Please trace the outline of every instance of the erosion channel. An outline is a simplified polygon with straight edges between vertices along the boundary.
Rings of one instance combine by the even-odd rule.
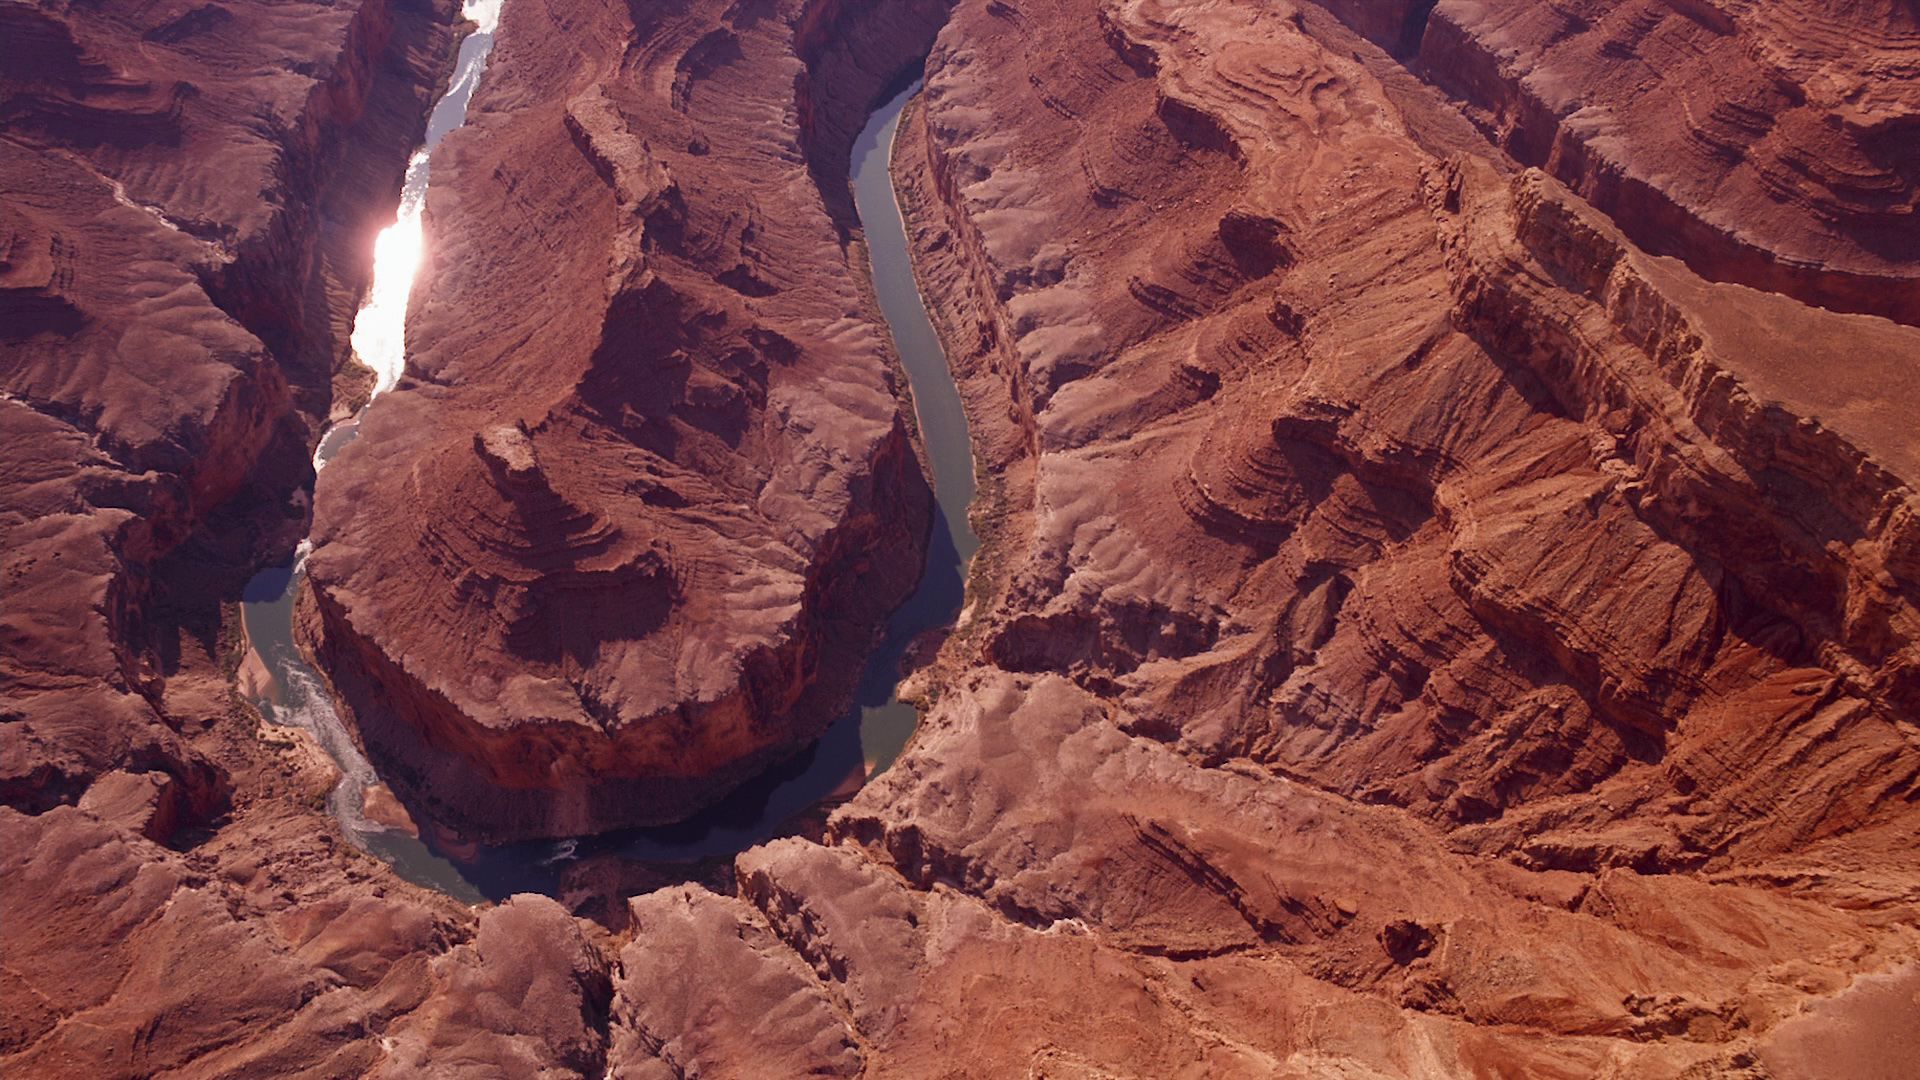
[[[797,815],[837,795],[845,795],[892,764],[913,732],[918,713],[894,694],[902,660],[916,639],[960,616],[967,563],[979,545],[966,515],[975,487],[966,418],[940,345],[919,295],[889,171],[894,136],[903,110],[920,86],[916,81],[876,109],[853,148],[852,176],[856,205],[865,230],[873,287],[911,384],[919,430],[938,503],[922,578],[911,597],[895,612],[862,675],[853,704],[813,747],[741,788],[715,807],[677,825],[561,840],[487,846],[441,844],[427,827],[420,836],[370,820],[363,807],[367,792],[380,780],[350,736],[320,674],[302,656],[293,636],[294,600],[301,587],[300,561],[262,572],[248,585],[243,611],[249,641],[272,676],[256,703],[271,722],[305,729],[342,770],[328,807],[346,833],[409,880],[470,901],[530,891],[555,893],[568,861],[591,857],[679,863],[728,856],[778,834]],[[355,328],[355,344],[379,376],[378,391],[391,389],[404,367],[401,338],[407,290],[420,252],[420,210],[428,181],[427,156],[443,135],[459,126],[490,47],[498,7],[474,17],[480,28],[463,45],[454,81],[433,116],[426,145],[415,157],[401,201],[400,221],[381,238],[374,291]],[[330,430],[316,455],[316,468],[356,434],[357,417]]]

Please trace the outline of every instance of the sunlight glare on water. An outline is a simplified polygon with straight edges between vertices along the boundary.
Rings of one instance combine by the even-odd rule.
[[[352,329],[351,344],[356,357],[376,373],[375,397],[393,388],[404,372],[406,357],[404,333],[409,295],[424,252],[425,238],[421,219],[427,191],[431,150],[445,132],[459,126],[478,80],[500,16],[503,0],[468,0],[461,13],[477,26],[463,50],[453,81],[430,121],[427,144],[409,160],[395,223],[382,231],[375,242],[373,285]]]
[[[351,342],[356,357],[376,373],[375,395],[388,391],[397,383],[405,364],[404,328],[407,303],[424,244],[421,211],[424,200],[428,153],[422,149],[410,160],[396,223],[381,231],[375,243],[374,280],[366,303],[355,321]]]
[[[492,34],[497,26],[503,0],[467,0],[462,7],[463,16],[478,25],[477,33]]]
[[[304,729],[339,767],[339,778],[329,798],[329,807],[358,845],[393,865],[404,877],[470,903],[483,898],[455,869],[408,832],[370,821],[363,812],[366,793],[380,778],[356,745],[320,674],[307,664],[294,640],[293,617],[295,599],[304,586],[304,565],[312,544],[303,539],[291,564],[263,569],[248,585],[241,610],[249,647],[267,668],[270,683],[256,703],[271,722]],[[429,114],[422,147],[408,160],[395,220],[375,238],[372,282],[366,301],[357,315],[350,342],[357,357],[376,373],[375,396],[394,388],[406,369],[404,330],[409,294],[427,250],[423,225],[430,157],[442,138],[465,123],[468,105],[479,84],[502,11],[503,0],[467,0],[462,13],[474,25],[461,41],[450,83]],[[360,415],[330,426],[315,449],[313,464],[316,473],[358,434]]]

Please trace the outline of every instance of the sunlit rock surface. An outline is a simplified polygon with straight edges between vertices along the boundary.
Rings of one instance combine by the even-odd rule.
[[[432,820],[477,839],[565,836],[682,819],[815,738],[844,707],[872,629],[914,584],[931,500],[912,445],[903,377],[870,296],[844,199],[850,139],[893,71],[862,69],[836,51],[853,16],[826,4],[750,10],[703,3],[676,13],[508,6],[490,67],[463,127],[443,144],[425,213],[429,245],[408,321],[412,378],[368,409],[359,438],[328,467],[317,487],[312,574],[321,656],[397,793]],[[904,18],[869,28],[903,67],[937,23]]]
[[[7,809],[0,809],[0,918],[8,932],[0,1071],[47,1076],[486,1073],[641,1077],[798,1075],[1903,1077],[1920,960],[1916,721],[1916,339],[1900,209],[1915,193],[1899,117],[1916,30],[1900,5],[1357,5],[964,0],[941,31],[895,161],[925,293],[958,372],[983,468],[971,615],[913,680],[928,706],[914,744],[810,838],[787,837],[582,921],[533,896],[476,911],[405,885],[345,845],[309,806],[330,781],[321,762],[259,739],[228,707],[217,620],[122,693],[110,662],[18,678],[89,711],[9,697]],[[800,411],[776,412],[778,377],[832,357],[863,371],[881,334],[837,250],[838,156],[875,91],[926,37],[890,38],[862,5],[694,6],[634,27],[626,9],[508,7],[493,98],[427,222],[474,221],[431,249],[413,325],[419,373],[321,485],[333,556],[312,617],[335,667],[406,699],[534,643],[527,693],[573,683],[645,697],[610,660],[656,648],[629,628],[554,620],[541,601],[581,587],[672,623],[714,585],[682,567],[732,551],[801,553],[765,504],[727,489]],[[119,625],[87,612],[167,613],[111,575],[8,541],[9,638],[109,658]],[[46,406],[20,409],[9,528],[93,528],[64,492],[78,460],[110,473],[112,446]],[[718,344],[765,322],[795,349],[756,399]],[[842,351],[824,351],[803,308],[848,299]],[[418,708],[477,743],[534,727]],[[1689,150],[1731,118],[1758,135],[1738,157]],[[602,724],[576,717],[573,762],[616,749]],[[607,339],[626,357],[684,353],[677,366],[595,366]],[[745,130],[798,132],[782,152],[748,159]],[[365,576],[347,553],[406,563],[390,580]],[[62,280],[25,245],[19,281]],[[890,61],[844,69],[824,41]],[[220,765],[213,784],[176,747]]]
[[[5,534],[0,590],[0,788],[7,804],[34,811],[78,800],[96,778],[120,769],[151,775],[196,818],[212,813],[226,796],[217,765],[190,745],[166,684],[184,665],[178,638],[193,635],[191,651],[213,649],[220,602],[239,587],[202,578],[205,563],[241,564],[297,537],[304,522],[310,438],[339,402],[357,393],[345,335],[366,277],[364,245],[389,205],[451,41],[451,5],[420,2],[267,5],[4,5],[0,14],[8,55],[0,76],[0,532]]]

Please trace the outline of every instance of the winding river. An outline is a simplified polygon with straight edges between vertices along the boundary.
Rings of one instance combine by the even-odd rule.
[[[868,241],[874,289],[910,381],[938,502],[925,571],[915,592],[891,619],[860,680],[853,706],[811,747],[690,821],[671,826],[574,839],[462,850],[457,859],[431,842],[368,820],[362,809],[366,792],[379,778],[355,745],[318,675],[301,657],[292,634],[293,601],[302,580],[300,561],[262,572],[248,584],[242,611],[249,640],[271,677],[257,703],[271,723],[305,729],[342,770],[328,805],[349,836],[413,881],[471,902],[526,891],[555,892],[567,861],[588,856],[608,856],[650,862],[682,862],[730,855],[776,835],[795,816],[883,771],[897,758],[918,723],[916,709],[894,696],[900,664],[912,642],[928,630],[953,623],[961,609],[966,565],[979,545],[966,516],[975,486],[966,421],[959,397],[914,280],[904,226],[888,171],[900,113],[919,86],[915,83],[878,108],[854,145],[852,170],[856,204]],[[404,369],[404,328],[407,297],[422,246],[421,222],[432,150],[447,133],[460,126],[492,45],[501,0],[472,0],[463,11],[478,27],[462,44],[453,82],[431,116],[426,143],[410,161],[396,224],[383,232],[376,247],[375,282],[352,332],[355,353],[377,373],[376,396],[394,387]],[[316,470],[357,434],[357,416],[328,431],[315,455]]]

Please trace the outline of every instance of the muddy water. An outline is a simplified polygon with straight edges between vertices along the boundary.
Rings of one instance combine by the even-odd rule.
[[[795,816],[838,794],[844,795],[893,763],[913,732],[917,711],[893,696],[900,663],[910,643],[928,630],[952,623],[961,610],[966,564],[979,545],[965,515],[974,490],[973,462],[960,400],[913,278],[904,225],[887,170],[898,119],[917,83],[878,109],[855,144],[852,163],[856,203],[868,239],[875,291],[908,375],[939,505],[924,574],[914,594],[893,617],[858,686],[854,706],[813,746],[694,819],[678,825],[568,840],[463,849],[456,853],[366,820],[361,811],[363,792],[378,780],[353,745],[316,676],[292,647],[290,598],[299,581],[296,567],[263,573],[249,590],[246,612],[249,633],[275,679],[272,719],[308,728],[342,767],[344,777],[331,805],[348,833],[410,880],[471,900],[526,891],[555,892],[569,861],[604,856],[654,863],[725,857],[776,835]],[[410,237],[381,248],[410,268],[419,251],[417,202]],[[404,288],[398,291],[402,310],[379,309],[382,281],[362,319],[404,320]],[[386,389],[404,365],[403,355],[389,368],[371,360]],[[398,339],[398,322],[391,331],[368,332],[369,349]],[[330,435],[321,459],[344,443]],[[458,76],[448,99],[458,94],[465,79]],[[399,228],[408,226],[404,196]],[[354,339],[357,349],[363,338],[357,322]]]

